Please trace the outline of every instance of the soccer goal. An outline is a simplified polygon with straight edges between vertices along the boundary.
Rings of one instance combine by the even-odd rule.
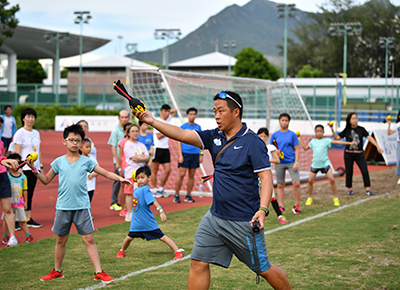
[[[196,121],[204,129],[215,128],[213,108],[213,96],[224,89],[236,92],[242,97],[244,106],[243,119],[253,131],[257,131],[259,127],[267,127],[270,131],[270,135],[278,129],[278,116],[283,112],[289,113],[292,119],[300,129],[305,126],[314,127],[303,101],[295,85],[288,83],[273,82],[268,80],[223,76],[164,70],[132,70],[130,77],[130,88],[132,96],[140,99],[145,102],[147,108],[154,116],[159,117],[160,107],[164,104],[168,104],[178,109],[177,114],[172,123],[179,126],[186,122],[186,110],[191,107],[197,108],[198,114]],[[176,141],[170,139],[171,163],[172,170],[165,188],[173,191],[178,170],[177,165],[178,154]],[[194,194],[197,195],[202,175],[208,175],[213,173],[213,164],[210,156],[206,150],[204,154],[204,160],[201,170],[197,171],[195,179]],[[308,175],[312,159],[312,150],[305,151],[301,149],[299,164],[301,175]],[[203,188],[207,192],[211,192],[212,180]],[[181,190],[185,191],[186,181],[185,177]],[[312,136],[301,136],[305,141]],[[291,124],[291,130],[297,131],[293,128]]]

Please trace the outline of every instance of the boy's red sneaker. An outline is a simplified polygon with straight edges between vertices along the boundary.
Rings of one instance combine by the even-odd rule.
[[[116,280],[104,272],[104,268],[101,272],[97,273],[95,273],[94,280],[98,280],[101,281],[105,283],[109,283],[113,281],[114,281]]]
[[[53,268],[49,274],[45,276],[40,279],[42,281],[47,281],[56,279],[60,278],[64,278],[62,271],[57,271],[54,269]]]
[[[6,245],[7,245],[7,244],[9,240],[9,236],[7,236],[3,238],[2,243]]]
[[[175,254],[174,258],[173,258],[174,260],[181,259],[184,257],[183,251],[185,250],[182,249],[180,249],[176,251]]]
[[[115,256],[118,258],[124,258],[125,256],[126,251],[120,250],[119,250],[118,254]]]
[[[33,242],[35,241],[33,237],[31,236],[33,235],[29,235],[26,239],[26,243]]]

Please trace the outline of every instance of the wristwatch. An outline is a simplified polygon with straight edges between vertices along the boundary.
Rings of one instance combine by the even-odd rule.
[[[269,214],[269,209],[265,207],[260,207],[259,210],[263,210],[265,212],[265,216],[266,218]]]

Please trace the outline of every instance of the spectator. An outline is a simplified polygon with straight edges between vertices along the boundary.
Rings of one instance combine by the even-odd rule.
[[[77,123],[77,124],[82,126],[83,131],[85,132],[85,138],[89,139],[91,144],[91,148],[89,156],[91,159],[97,162],[97,150],[92,139],[87,136],[87,135],[89,132],[89,125],[87,121],[86,120],[82,120]]]
[[[150,159],[147,165],[150,169],[151,167],[152,159],[154,155],[154,139],[152,134],[148,132],[147,133],[148,126],[147,124],[140,121],[139,120],[140,133],[138,138],[137,141],[142,143],[145,144],[150,156]]]
[[[184,143],[178,142],[178,155],[179,153],[178,166],[179,170],[175,185],[175,196],[173,200],[174,203],[180,203],[179,191],[182,185],[183,178],[185,177],[187,171],[188,171],[187,192],[186,196],[184,201],[190,203],[195,202],[191,195],[194,183],[194,179],[196,170],[203,161],[203,153],[197,147],[190,145]],[[201,126],[195,123],[195,120],[197,116],[197,109],[193,107],[186,110],[188,121],[180,127],[183,129],[201,131]]]
[[[15,149],[15,153],[19,154],[23,159],[30,153],[34,152],[38,153],[38,159],[34,163],[35,168],[40,168],[40,171],[43,170],[43,165],[41,161],[41,154],[40,145],[41,141],[39,132],[32,127],[35,123],[37,115],[36,111],[32,108],[26,108],[21,111],[21,119],[23,127],[18,130],[14,136]],[[43,225],[33,220],[31,212],[32,210],[32,204],[34,192],[36,185],[37,179],[29,167],[26,164],[22,169],[27,178],[28,182],[28,193],[26,213],[27,223],[28,227],[38,228]]]
[[[118,117],[119,124],[112,130],[108,143],[111,147],[113,157],[114,167],[114,173],[118,175],[122,171],[121,164],[119,164],[119,158],[118,160],[119,150],[118,143],[125,137],[124,130],[124,125],[130,121],[130,117],[129,113],[125,110],[120,110]],[[119,181],[114,181],[112,185],[112,190],[110,210],[120,211],[123,209],[119,203],[119,198],[118,198],[120,190],[120,186],[121,186]]]
[[[153,193],[156,198],[169,196],[164,192],[164,186],[168,179],[169,175],[171,171],[170,156],[169,146],[168,141],[170,139],[155,128],[153,130],[154,142],[154,146],[155,156],[152,162],[152,169],[151,182],[153,186]],[[176,114],[177,110],[176,108],[172,109],[168,104],[164,104],[161,108],[160,113],[160,118],[156,119],[165,123],[169,123],[174,115]],[[157,175],[160,163],[163,165],[164,172],[162,176],[161,175],[160,187],[157,188]]]
[[[14,117],[12,115],[12,108],[9,104],[4,107],[5,114],[0,116],[2,117],[4,122],[3,124],[3,128],[0,128],[0,132],[1,140],[3,141],[4,145],[5,151],[4,155],[7,156],[8,152],[8,148],[11,142],[13,137],[15,134],[17,130],[16,122]]]
[[[390,135],[396,132],[397,133],[396,152],[397,163],[395,175],[398,176],[400,175],[400,112],[399,110],[397,117],[396,122],[393,126],[393,129],[391,129],[391,118],[386,118],[388,125],[387,135]],[[397,184],[400,184],[400,177],[397,182]]]

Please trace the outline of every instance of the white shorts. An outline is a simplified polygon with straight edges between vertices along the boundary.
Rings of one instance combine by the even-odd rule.
[[[12,208],[12,210],[15,215],[15,221],[27,222],[26,221],[26,217],[24,208]],[[5,221],[4,214],[3,212],[1,219]]]

